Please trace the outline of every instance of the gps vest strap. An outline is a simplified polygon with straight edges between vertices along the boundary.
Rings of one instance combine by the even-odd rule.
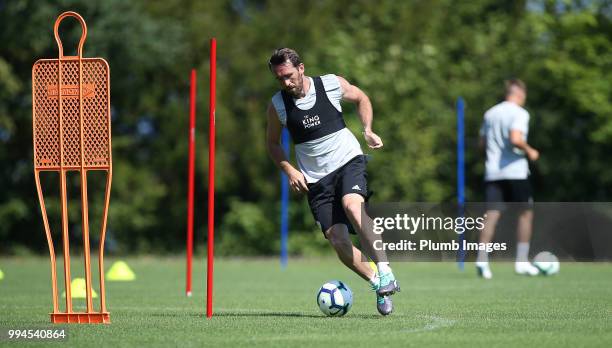
[[[295,144],[299,144],[305,142],[317,139],[336,132],[346,127],[342,113],[336,109],[328,98],[320,77],[313,77],[314,85],[316,92],[316,101],[314,106],[308,110],[302,110],[297,108],[291,96],[283,90],[281,92],[287,116],[286,121],[286,125]]]

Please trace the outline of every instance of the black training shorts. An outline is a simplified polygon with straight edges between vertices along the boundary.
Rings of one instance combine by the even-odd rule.
[[[489,181],[485,182],[485,193],[487,205],[487,209],[492,210],[502,210],[506,207],[502,202],[523,203],[525,204],[517,204],[516,206],[523,209],[527,209],[532,208],[533,202],[532,191],[530,183],[528,179],[518,179],[514,180],[503,180]]]
[[[352,193],[356,193],[361,195],[367,200],[369,196],[367,184],[366,161],[364,154],[355,157],[347,163],[324,177],[314,184],[308,184],[308,200],[311,210],[316,222],[324,233],[332,226],[336,224],[345,224],[351,233],[354,233],[351,223],[346,215],[342,205],[342,197],[347,194]]]

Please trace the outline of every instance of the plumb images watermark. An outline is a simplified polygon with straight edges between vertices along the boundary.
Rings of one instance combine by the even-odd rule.
[[[475,231],[482,230],[485,224],[486,214],[481,217],[453,217],[427,216],[423,213],[417,216],[397,213],[395,216],[381,217],[375,217],[372,219],[373,225],[372,231],[379,236],[389,229],[395,232],[406,231],[412,236],[421,231],[451,231],[457,234],[462,234],[468,231]],[[507,243],[484,243],[470,242],[463,240],[460,242],[453,240],[445,242],[439,242],[428,239],[412,240],[402,239],[398,241],[388,242],[378,239],[373,242],[373,249],[381,251],[456,251],[462,250],[467,251],[484,251],[488,252],[499,251],[507,251]]]
[[[34,328],[30,327],[0,327],[0,342],[7,341],[64,341],[68,339],[68,330],[64,327],[52,326],[54,327],[38,327]]]
[[[484,251],[492,254],[492,260],[505,260],[514,259],[521,227],[520,218],[525,211],[530,211],[532,218],[532,236],[529,248],[534,251],[543,250],[550,251],[562,260],[592,262],[597,261],[612,262],[612,202],[538,202],[527,204],[519,202],[469,202],[460,204],[455,202],[430,203],[424,202],[364,202],[364,208],[367,213],[362,215],[361,223],[369,232],[364,238],[374,251],[385,251],[384,256],[390,261],[442,261],[460,258],[467,261],[475,261],[479,252]],[[483,234],[493,233],[493,239],[483,238]],[[498,214],[491,215],[492,210]]]
[[[423,239],[418,241],[403,240],[396,242],[384,242],[381,240],[374,241],[373,246],[375,250],[394,251],[457,251],[461,250],[470,251],[484,251],[488,252],[499,251],[506,251],[508,247],[506,242],[498,243],[485,243],[469,242],[464,240],[460,243],[454,240],[447,242],[435,242],[431,240]]]

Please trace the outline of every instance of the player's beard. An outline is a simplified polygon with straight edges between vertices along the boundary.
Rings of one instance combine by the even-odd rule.
[[[294,98],[298,99],[303,97],[305,96],[303,92],[303,77],[299,74],[298,79],[298,80],[294,88],[290,89],[287,90],[287,93],[291,94]]]

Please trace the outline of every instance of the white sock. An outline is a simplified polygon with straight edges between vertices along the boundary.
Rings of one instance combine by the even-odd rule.
[[[519,262],[527,262],[528,260],[528,255],[530,246],[530,242],[519,242],[517,244],[516,261]]]
[[[378,262],[377,264],[377,268],[380,275],[385,274],[392,273],[392,271],[390,267],[389,266],[389,262]]]
[[[478,253],[477,260],[477,264],[481,264],[480,265],[488,263],[489,259],[488,258],[488,252],[487,254],[486,250],[479,250]]]
[[[378,287],[379,283],[379,278],[377,274],[375,273],[374,273],[371,279],[368,281],[372,287]]]

